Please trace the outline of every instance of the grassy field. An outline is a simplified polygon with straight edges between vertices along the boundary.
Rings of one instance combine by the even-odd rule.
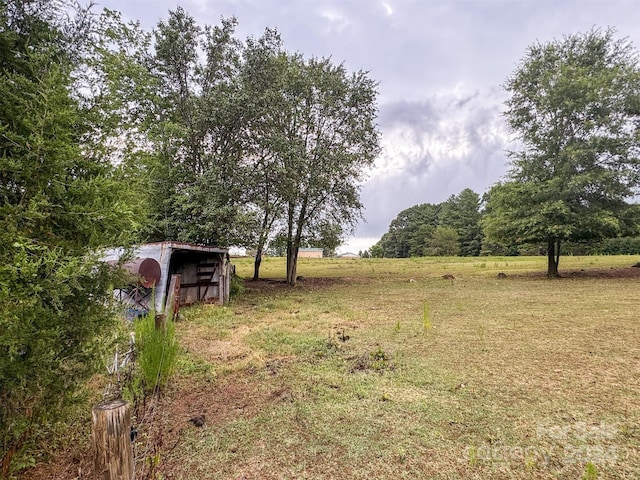
[[[640,277],[630,266],[640,257],[563,257],[564,279],[544,279],[545,258],[487,258],[463,259],[416,259],[300,260],[301,281],[293,290],[276,281],[246,282],[246,293],[228,307],[202,306],[186,310],[177,330],[184,349],[176,383],[162,406],[166,439],[158,472],[173,479],[227,478],[231,479],[522,478],[640,478],[640,325],[637,312]],[[263,277],[283,278],[283,259],[263,261]],[[235,260],[239,275],[251,277],[251,259]],[[195,428],[187,419],[205,414],[205,426]]]
[[[264,259],[262,274],[271,281],[245,282],[246,292],[226,307],[209,305],[185,309],[176,329],[182,348],[175,380],[155,410],[154,427],[142,432],[137,443],[138,461],[138,478],[189,479],[550,479],[640,478],[640,326],[638,308],[640,269],[631,267],[640,257],[562,257],[560,280],[546,280],[544,257],[488,257],[484,258],[358,259],[300,259],[299,274],[303,277],[294,289],[283,285],[284,259]],[[251,259],[235,259],[239,275],[251,278]],[[205,419],[202,426],[193,425],[198,417]]]

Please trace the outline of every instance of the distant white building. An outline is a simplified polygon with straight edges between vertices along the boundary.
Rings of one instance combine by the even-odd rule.
[[[298,252],[298,258],[323,258],[323,249],[321,248],[300,248]]]
[[[228,250],[229,255],[233,257],[244,257],[248,255],[247,248],[239,246],[230,246]]]

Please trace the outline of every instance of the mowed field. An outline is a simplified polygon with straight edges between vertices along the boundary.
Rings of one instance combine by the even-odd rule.
[[[245,281],[245,293],[226,307],[208,305],[184,309],[177,330],[182,349],[174,381],[148,417],[136,419],[142,430],[136,444],[138,478],[189,479],[550,479],[640,478],[640,268],[630,268],[640,257],[562,257],[560,280],[545,279],[545,257],[378,259],[300,259],[298,274],[303,277],[294,289],[283,284],[284,259],[265,258],[261,282]],[[252,259],[234,259],[239,276],[251,278]]]
[[[158,470],[168,479],[227,479],[572,478],[640,478],[640,268],[630,268],[640,257],[566,257],[561,260],[562,280],[545,279],[545,258],[485,258],[465,259],[301,259],[298,273],[304,278],[292,289],[277,281],[245,282],[245,294],[228,307],[204,306],[186,310],[177,330],[184,349],[176,381],[162,406],[167,439]],[[283,278],[284,259],[265,259],[262,275],[270,280]],[[251,278],[251,259],[236,259],[238,275]],[[205,425],[196,428],[188,419],[204,414]]]

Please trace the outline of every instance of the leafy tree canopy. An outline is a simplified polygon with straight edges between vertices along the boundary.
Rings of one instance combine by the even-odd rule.
[[[222,19],[220,26],[199,26],[192,16],[179,7],[156,27],[151,44],[136,41],[136,36],[124,36],[127,75],[118,76],[109,71],[107,77],[119,79],[113,90],[121,96],[127,92],[123,85],[150,82],[157,89],[136,88],[144,94],[139,106],[144,120],[136,124],[145,136],[144,168],[150,178],[148,202],[152,220],[147,231],[148,238],[155,240],[177,240],[220,245],[239,244],[256,250],[255,278],[259,276],[259,264],[264,248],[283,231],[287,239],[288,264],[287,279],[294,284],[297,248],[314,238],[332,251],[343,234],[351,230],[360,215],[359,184],[365,169],[371,165],[379,147],[378,132],[375,124],[377,85],[364,71],[352,73],[327,58],[306,58],[286,51],[277,32],[268,28],[260,38],[250,38],[241,43],[235,36],[236,19]],[[114,62],[120,72],[123,62]],[[129,31],[121,26],[118,31]]]
[[[637,190],[640,170],[639,147],[640,81],[637,55],[627,40],[614,40],[612,31],[593,30],[584,34],[569,36],[559,41],[531,46],[514,74],[507,80],[506,87],[511,96],[507,103],[506,117],[511,128],[519,137],[521,149],[510,153],[511,169],[508,179],[492,188],[488,198],[485,232],[491,240],[515,239],[519,242],[539,242],[546,243],[549,261],[548,276],[557,276],[560,244],[565,241],[594,239],[616,236],[634,227],[635,218],[626,202]]]
[[[478,256],[480,252],[483,238],[482,231],[480,224],[481,217],[480,206],[480,196],[472,190],[468,188],[458,194],[450,196],[446,201],[441,204],[438,219],[439,225],[446,226],[453,228],[459,240],[459,254],[462,256]]]

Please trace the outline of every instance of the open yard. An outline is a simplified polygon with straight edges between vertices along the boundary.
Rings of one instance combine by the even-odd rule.
[[[545,258],[486,257],[446,259],[300,259],[299,274],[303,277],[294,289],[274,280],[245,281],[246,292],[227,307],[208,305],[184,309],[177,330],[182,349],[174,382],[146,418],[137,418],[141,433],[136,442],[138,478],[176,479],[456,479],[640,478],[640,268],[630,268],[640,257],[565,257],[561,259],[562,279],[545,279]],[[263,263],[264,278],[282,279],[285,260],[268,258]],[[252,259],[235,259],[239,276],[251,277]],[[38,468],[24,478],[37,478]]]

